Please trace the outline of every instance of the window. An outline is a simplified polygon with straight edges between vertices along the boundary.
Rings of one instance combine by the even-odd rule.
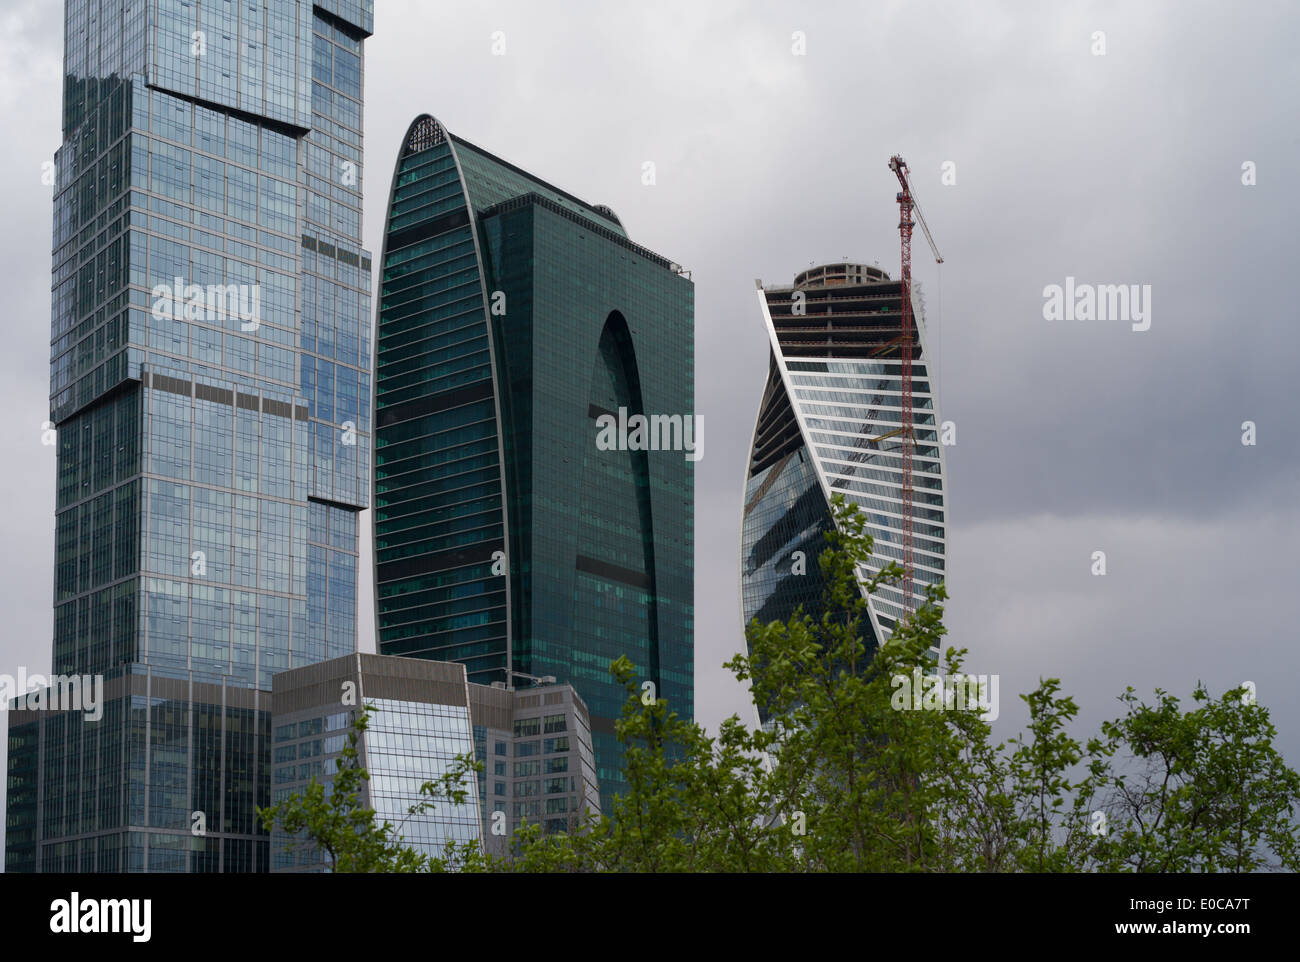
[[[562,793],[568,790],[569,779],[563,777],[546,779],[546,786],[545,790],[547,794]]]
[[[506,762],[504,761],[498,760],[494,762],[494,775],[499,776],[504,776],[507,774],[506,769]]]
[[[549,758],[545,760],[545,773],[550,774],[563,773],[568,771],[568,762],[569,760],[567,756],[563,756],[555,758]]]
[[[505,789],[505,784],[502,782],[494,782],[494,795],[499,796],[503,796],[506,794]]]
[[[544,721],[544,729],[545,733],[549,733],[562,732],[567,730],[565,714],[545,716]]]
[[[516,757],[526,757],[538,754],[539,742],[534,741],[530,742],[516,742]]]
[[[545,810],[547,814],[562,814],[567,812],[567,807],[568,801],[567,797],[558,797],[554,798],[549,798],[545,800]]]
[[[541,734],[541,718],[534,717],[527,719],[516,719],[514,723],[514,734],[516,738]]]
[[[539,795],[539,781],[532,781],[516,782],[514,785],[514,797],[525,797]]]
[[[530,760],[528,761],[516,761],[514,764],[514,777],[517,778],[533,776],[541,774],[541,760]]]
[[[494,754],[501,755],[506,755],[507,751],[506,742],[502,741],[495,741]]]
[[[569,750],[569,740],[568,736],[561,736],[561,737],[545,739],[545,752],[548,754],[558,752],[565,752]]]

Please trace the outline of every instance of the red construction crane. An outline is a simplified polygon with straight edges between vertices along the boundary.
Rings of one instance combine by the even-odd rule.
[[[912,464],[915,437],[913,422],[912,367],[913,343],[913,323],[911,299],[911,238],[914,225],[912,214],[916,216],[937,263],[943,263],[920,209],[909,177],[906,163],[900,155],[893,155],[888,165],[896,175],[902,189],[896,196],[900,209],[901,261],[901,328],[900,349],[902,381],[903,476],[902,481],[902,547],[904,576],[902,580],[903,612],[899,625],[911,615],[914,573],[912,503],[913,499]]]

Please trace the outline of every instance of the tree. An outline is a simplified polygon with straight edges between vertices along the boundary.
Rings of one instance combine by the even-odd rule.
[[[1131,687],[1120,697],[1125,715],[1102,726],[1102,736],[1091,743],[1096,781],[1108,794],[1104,805],[1109,831],[1097,844],[1096,866],[1105,871],[1170,872],[1246,872],[1264,869],[1300,870],[1300,851],[1294,814],[1300,802],[1300,774],[1288,767],[1271,743],[1277,732],[1266,711],[1245,688],[1231,689],[1215,701],[1202,683],[1192,693],[1196,707],[1182,712],[1178,698],[1158,689],[1154,706],[1139,701]],[[1117,771],[1113,759],[1123,756],[1128,765]]]
[[[643,699],[632,662],[620,657],[609,668],[628,693],[617,727],[627,787],[604,813],[557,835],[529,823],[513,833],[506,856],[487,855],[475,844],[449,845],[442,856],[426,857],[404,848],[397,830],[358,805],[362,771],[354,749],[367,715],[356,724],[328,799],[319,785],[262,813],[266,824],[316,841],[337,871],[646,872],[898,872],[1247,871],[1300,866],[1293,816],[1300,801],[1300,778],[1277,754],[1267,710],[1235,690],[1213,702],[1202,686],[1193,695],[1199,707],[1183,713],[1176,699],[1159,690],[1154,707],[1139,703],[1130,688],[1121,699],[1127,711],[1084,745],[1069,733],[1079,708],[1052,677],[1021,698],[1030,712],[1027,731],[995,746],[979,699],[962,698],[964,648],[940,651],[944,586],[931,586],[925,603],[879,647],[870,644],[867,594],[903,576],[895,563],[863,582],[859,575],[874,546],[858,508],[835,496],[827,549],[818,557],[825,589],[817,616],[799,610],[784,622],[747,626],[748,650],[726,663],[764,708],[770,724],[756,730],[732,715],[714,736],[680,717],[664,699]],[[462,756],[449,772],[423,786],[417,813],[445,798],[461,805],[482,763]]]
[[[494,871],[602,871],[615,872],[768,871],[783,868],[762,827],[761,757],[754,749],[754,735],[735,719],[727,720],[716,739],[670,710],[666,699],[643,700],[632,662],[622,657],[611,664],[611,673],[629,693],[614,730],[623,746],[627,791],[615,798],[609,811],[566,834],[543,835],[539,825],[528,825],[514,833],[510,857],[485,859],[481,867]]]

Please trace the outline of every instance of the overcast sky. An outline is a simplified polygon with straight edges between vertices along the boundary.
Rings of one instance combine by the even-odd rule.
[[[969,649],[968,670],[1001,675],[1001,736],[1017,730],[1027,717],[1015,695],[1054,675],[1081,704],[1080,737],[1120,710],[1113,698],[1127,685],[1188,695],[1199,679],[1217,693],[1251,679],[1273,716],[1288,763],[1300,767],[1299,649],[1300,440],[1292,384],[1300,351],[1295,291],[1300,161],[1300,14],[1294,4],[1171,4],[913,3],[599,2],[378,2],[365,73],[367,246],[378,255],[388,183],[401,137],[416,114],[431,112],[456,133],[588,201],[612,206],[634,240],[691,269],[696,286],[696,404],[707,425],[705,458],[696,466],[696,717],[711,727],[731,713],[751,714],[745,692],[720,665],[743,645],[738,598],[740,491],[769,351],[753,292],[755,279],[784,284],[809,263],[849,258],[899,270],[893,152],[908,159],[927,220],[946,262],[939,272],[918,236],[913,264],[925,288],[942,415],[957,425],[957,445],[948,448],[950,642]],[[54,449],[39,443],[48,405],[51,197],[39,174],[59,144],[63,4],[48,0],[4,0],[0,8],[0,176],[5,228],[0,239],[10,341],[0,356],[3,452],[3,672],[49,670],[52,624]],[[1070,276],[1079,283],[1151,285],[1151,329],[1134,332],[1126,321],[1045,321],[1043,289]],[[361,647],[372,650],[369,523],[363,524]],[[1244,420],[1257,423],[1257,445],[1241,445]],[[1107,575],[1092,575],[1092,553],[1106,552]],[[642,185],[643,162],[656,164],[656,185]],[[944,162],[955,164],[956,184],[940,182]],[[1257,184],[1242,184],[1244,163],[1255,164]],[[504,32],[505,55],[493,55],[493,32]],[[804,33],[806,54],[793,53],[795,31]]]

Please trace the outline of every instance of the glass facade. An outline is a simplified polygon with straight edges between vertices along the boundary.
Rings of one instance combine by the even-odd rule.
[[[479,806],[472,792],[461,806],[439,798],[428,811],[411,816],[410,807],[432,800],[419,787],[449,771],[457,755],[474,753],[469,707],[385,698],[367,698],[365,703],[373,708],[360,745],[361,763],[371,777],[362,786],[361,806],[375,809],[376,822],[389,822],[411,847],[431,856],[444,856],[446,841],[475,842],[479,837]],[[290,721],[275,715],[273,754],[274,787],[271,799],[277,803],[304,792],[311,779],[323,783],[328,798],[339,756],[346,744],[356,712],[332,706],[317,713],[295,713]],[[328,871],[324,855],[313,845],[289,839],[277,832],[272,849],[274,871]]]
[[[354,651],[358,511],[368,506],[370,445],[370,255],[361,248],[362,45],[373,29],[373,0],[260,0],[242,4],[155,0],[109,5],[93,0],[67,0],[63,145],[56,155],[51,341],[51,420],[58,429],[54,670],[117,677],[122,701],[95,724],[59,717],[18,719],[41,763],[11,753],[10,769],[40,783],[18,785],[6,818],[24,829],[7,837],[10,870],[266,870],[268,847],[251,811],[270,797],[267,699],[231,694],[234,689],[265,693],[275,672]],[[113,803],[70,805],[88,791],[121,798]],[[205,817],[207,836],[190,832],[196,812]]]
[[[911,426],[902,424],[900,342],[902,285],[872,266],[843,264],[815,267],[800,275],[793,286],[758,289],[760,308],[771,343],[769,373],[755,429],[746,484],[742,522],[740,578],[744,621],[786,621],[800,605],[816,617],[823,589],[818,561],[831,525],[830,497],[837,492],[861,508],[874,543],[872,559],[860,573],[864,581],[892,561],[902,562],[902,444],[913,444],[913,558],[912,609],[924,603],[926,586],[943,581],[946,537],[945,475],[936,398],[929,378],[923,305],[914,295],[913,406]],[[902,614],[902,587],[883,586],[868,598],[873,645],[890,636]]]
[[[365,737],[365,761],[370,776],[369,799],[378,820],[392,823],[410,846],[429,855],[444,855],[447,840],[466,843],[479,840],[480,815],[478,801],[472,791],[460,806],[445,798],[439,798],[426,813],[407,815],[411,806],[431,800],[419,790],[424,781],[434,781],[450,770],[457,754],[472,755],[474,750],[469,706],[432,704],[373,698],[375,712]]]
[[[693,285],[676,266],[632,242],[611,210],[587,204],[449,133],[427,115],[413,123],[399,156],[386,223],[376,346],[375,533],[377,632],[381,652],[464,662],[473,682],[512,681],[511,671],[550,676],[573,685],[590,708],[598,777],[605,796],[620,788],[618,746],[612,732],[626,693],[608,677],[609,662],[624,654],[683,717],[693,712],[693,473],[683,450],[602,450],[596,443],[600,416],[619,412],[693,417]]]
[[[762,624],[785,620],[801,605],[811,614],[822,597],[823,584],[817,559],[826,546],[824,535],[831,527],[831,516],[806,449],[802,447],[757,471],[747,482],[744,530],[745,551],[742,558],[742,587],[746,620],[757,618]]]

